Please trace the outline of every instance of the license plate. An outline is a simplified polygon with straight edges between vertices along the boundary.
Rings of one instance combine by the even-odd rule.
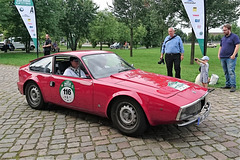
[[[208,108],[207,108],[205,113],[198,117],[197,121],[197,125],[200,125],[208,116],[210,112],[211,108],[210,104],[208,104]]]

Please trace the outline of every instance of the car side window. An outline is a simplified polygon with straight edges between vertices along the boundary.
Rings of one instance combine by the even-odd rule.
[[[55,59],[54,74],[61,75],[63,75],[64,71],[70,66],[69,57],[70,56],[56,56]]]
[[[55,61],[54,74],[60,75],[64,75],[65,70],[71,66],[70,57],[73,57],[71,56],[56,56],[55,59]],[[82,78],[89,78],[88,73],[80,60],[77,58],[79,61],[79,66],[81,70],[81,72],[84,76],[81,75]]]
[[[29,65],[29,69],[32,71],[34,71],[46,73],[52,73],[52,57],[45,57],[41,59],[33,62]]]

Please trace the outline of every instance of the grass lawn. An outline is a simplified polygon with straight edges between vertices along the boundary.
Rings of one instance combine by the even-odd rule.
[[[130,51],[122,49],[123,50],[115,49],[112,50],[108,48],[104,48],[103,50],[109,50],[114,52],[121,56],[124,59],[131,64],[134,64],[135,68],[139,68],[143,70],[156,73],[165,75],[167,74],[166,70],[166,66],[162,64],[160,65],[156,63],[159,61],[160,53],[160,48],[142,49],[133,49],[133,57],[130,57]],[[18,51],[16,52],[11,52],[5,53],[0,50],[0,64],[3,64],[19,66],[26,64],[31,60],[37,58],[37,53],[26,53]],[[186,44],[184,45],[185,53],[184,59],[181,64],[181,73],[182,79],[187,80],[193,82],[195,81],[195,77],[198,75],[199,71],[198,72],[199,65],[195,63],[194,65],[190,65],[190,56],[191,52],[190,45]],[[216,48],[208,48],[207,54],[210,58],[209,64],[210,66],[209,75],[216,74],[220,77],[218,83],[215,87],[225,86],[225,79],[223,71],[220,62],[217,57],[218,47]],[[240,78],[239,76],[240,72],[239,61],[236,66],[237,86],[238,89],[240,86]],[[195,57],[201,58],[202,55],[198,46],[196,44],[195,51]],[[67,51],[66,47],[61,47],[61,51]],[[93,48],[87,47],[81,49],[84,50],[88,50]],[[40,58],[44,53],[39,53]],[[95,48],[98,49],[100,48]]]

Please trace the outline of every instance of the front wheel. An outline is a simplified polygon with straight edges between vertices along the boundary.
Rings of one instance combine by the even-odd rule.
[[[26,99],[31,108],[36,109],[42,109],[44,108],[44,104],[45,104],[40,90],[36,83],[31,82],[29,83],[28,83],[25,89]]]
[[[131,99],[125,98],[123,98],[115,101],[111,110],[111,116],[114,126],[115,126],[123,133],[130,136],[140,135],[147,129],[148,125],[146,117],[140,105],[135,101]]]

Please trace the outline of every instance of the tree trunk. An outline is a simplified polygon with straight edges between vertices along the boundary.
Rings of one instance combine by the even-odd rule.
[[[76,51],[77,45],[76,41],[76,37],[75,37],[70,34],[70,44],[69,44],[72,51]]]
[[[26,53],[30,53],[30,44],[31,38],[32,37],[28,36],[25,47]]]
[[[191,47],[191,51],[190,64],[194,64],[194,59],[195,47],[195,43],[196,39],[195,34],[193,28],[192,29],[192,38]]]
[[[73,42],[74,43],[73,46],[73,51],[76,51],[77,49],[77,41],[78,41],[76,37],[74,37]]]
[[[69,47],[68,42],[69,44],[68,39],[68,35],[67,38],[67,51]]]
[[[102,50],[102,40],[100,43],[100,50]]]
[[[130,31],[130,37],[131,35],[130,42],[130,57],[134,56],[133,55],[132,51],[133,49],[133,28],[131,26]]]

